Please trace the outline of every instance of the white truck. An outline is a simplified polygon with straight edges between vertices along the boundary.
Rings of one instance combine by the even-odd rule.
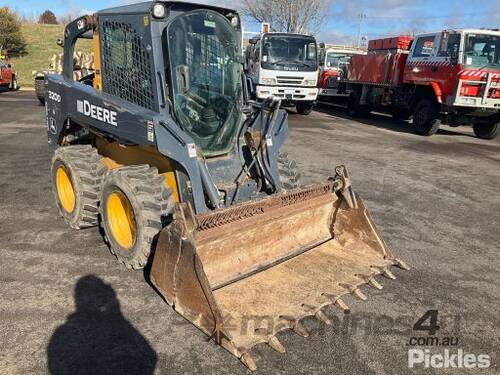
[[[317,44],[315,38],[308,35],[285,33],[264,32],[250,39],[244,58],[244,66],[249,88],[254,99],[263,100],[271,96],[281,99],[284,105],[295,105],[299,114],[308,115],[312,110],[318,95],[317,83],[318,79],[318,61]]]

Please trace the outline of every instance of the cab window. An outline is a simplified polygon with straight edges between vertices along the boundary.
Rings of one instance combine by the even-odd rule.
[[[425,36],[427,37],[422,37],[417,40],[414,51],[412,57],[427,57],[431,56],[434,46],[434,44],[435,36]]]
[[[460,47],[461,35],[457,33],[453,34],[449,34],[448,41],[446,50],[439,51],[439,52],[438,56],[443,57],[447,57],[452,56],[458,54]]]

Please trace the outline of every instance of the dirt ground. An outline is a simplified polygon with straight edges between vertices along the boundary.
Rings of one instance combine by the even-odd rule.
[[[290,113],[290,139],[285,148],[302,169],[303,182],[320,181],[333,174],[335,165],[346,164],[350,169],[356,191],[363,196],[384,238],[395,253],[412,267],[411,271],[394,270],[398,280],[380,279],[385,289],[363,288],[369,299],[365,302],[346,297],[353,313],[345,316],[331,306],[325,312],[335,321],[332,327],[313,319],[305,321],[312,334],[307,340],[289,331],[278,335],[288,352],[282,356],[263,344],[253,350],[259,373],[396,374],[433,372],[421,366],[416,369],[408,369],[408,345],[412,336],[430,337],[424,332],[413,331],[413,325],[428,310],[438,310],[439,338],[451,337],[459,339],[456,347],[432,346],[417,347],[441,354],[446,349],[491,356],[491,367],[481,373],[499,374],[500,320],[500,233],[500,140],[485,141],[474,138],[469,128],[447,128],[430,138],[413,135],[410,124],[376,114],[359,121],[348,119],[342,108],[321,107],[308,117]],[[0,94],[0,325],[0,373],[8,374],[72,373],[155,374],[237,374],[249,372],[240,362],[223,349],[206,340],[206,336],[172,310],[146,281],[143,273],[124,270],[109,252],[96,228],[79,231],[70,230],[58,215],[51,192],[49,171],[51,151],[47,146],[43,107],[39,106],[31,92]],[[456,374],[457,369],[435,369],[436,374]],[[477,373],[478,369],[467,369],[459,373]]]

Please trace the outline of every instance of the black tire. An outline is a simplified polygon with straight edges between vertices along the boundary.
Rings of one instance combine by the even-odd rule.
[[[102,178],[106,171],[106,168],[102,162],[102,158],[91,145],[71,145],[73,146],[60,147],[55,150],[52,160],[51,172],[52,180],[52,188],[58,209],[61,215],[71,228],[80,229],[98,225],[98,203]],[[63,181],[65,173],[72,187],[65,196],[61,188],[61,184],[58,179],[59,173],[61,174]],[[67,201],[63,201],[61,197],[70,195],[74,196],[74,202],[73,209],[69,209]]]
[[[295,160],[289,158],[287,153],[280,153],[278,159],[278,166],[281,184],[283,190],[287,191],[292,190],[300,186],[300,174],[298,170],[297,165]]]
[[[164,176],[158,174],[158,169],[146,165],[124,167],[112,170],[106,175],[103,181],[100,202],[101,223],[105,240],[109,247],[112,254],[129,269],[140,269],[146,267],[151,252],[156,243],[157,237],[162,228],[166,226],[172,219],[174,208],[174,203],[171,189],[166,186]],[[133,240],[128,247],[124,246],[113,230],[113,219],[112,204],[112,197],[125,197],[133,214],[134,231]]]
[[[43,77],[41,78],[36,78],[35,81],[35,92],[36,96],[39,101],[41,105],[45,105],[45,81]]]
[[[296,104],[296,109],[299,114],[304,115],[308,115],[312,112],[314,105],[314,103],[312,102],[302,101],[298,101]]]
[[[412,116],[412,114],[410,110],[405,108],[393,108],[391,112],[392,117],[397,120],[405,121],[410,119]]]
[[[500,133],[500,122],[496,122],[492,121],[488,123],[474,123],[473,126],[473,130],[476,137],[483,139],[490,140],[496,138]]]
[[[347,110],[348,115],[351,117],[360,117],[367,116],[370,112],[370,108],[369,106],[361,105],[360,102],[360,93],[356,91],[352,91],[348,99]]]
[[[441,123],[439,116],[439,105],[435,102],[428,99],[423,99],[418,102],[414,110],[413,117],[413,125],[417,134],[425,136],[431,136],[437,132]]]

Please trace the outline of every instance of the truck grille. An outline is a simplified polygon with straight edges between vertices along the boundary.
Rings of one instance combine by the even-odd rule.
[[[297,85],[302,85],[302,84],[304,77],[288,76],[277,76],[277,82],[278,84]]]

